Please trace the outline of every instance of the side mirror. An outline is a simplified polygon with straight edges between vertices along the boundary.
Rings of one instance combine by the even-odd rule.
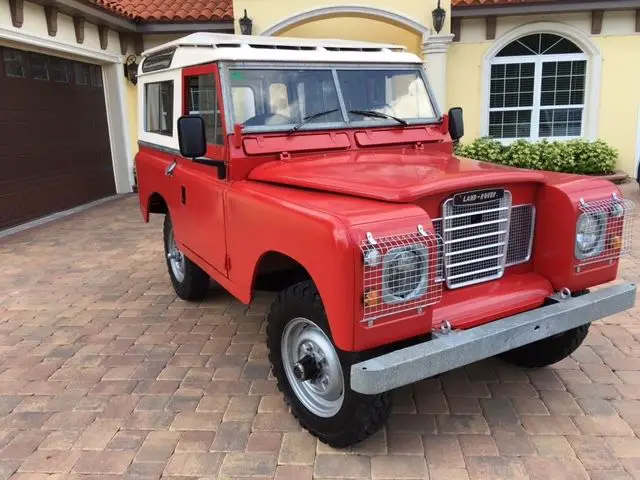
[[[449,133],[454,143],[464,136],[464,131],[463,112],[462,108],[458,107],[454,107],[449,110],[448,115],[448,123]]]
[[[205,123],[202,117],[198,115],[188,115],[179,117],[177,123],[180,154],[184,157],[193,159],[204,156],[207,148]]]

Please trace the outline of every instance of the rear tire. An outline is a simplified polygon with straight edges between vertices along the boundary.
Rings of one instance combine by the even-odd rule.
[[[165,257],[171,282],[176,293],[181,299],[188,301],[198,301],[205,297],[210,284],[210,277],[198,266],[186,257],[178,248],[175,240],[171,217],[168,212],[164,218],[163,232]]]
[[[571,355],[583,342],[587,336],[590,324],[586,324],[567,331],[552,337],[547,338],[503,353],[497,357],[504,361],[525,368],[540,368],[557,363]]]
[[[362,360],[358,353],[344,352],[336,347],[331,336],[326,315],[319,293],[311,281],[304,281],[281,291],[273,303],[267,315],[267,344],[273,373],[277,380],[277,385],[292,413],[303,427],[322,442],[336,448],[345,448],[361,442],[382,428],[390,413],[391,402],[388,392],[375,395],[363,395],[350,389],[350,366]],[[298,380],[294,365],[310,365],[307,380]],[[299,362],[306,357],[308,362]]]

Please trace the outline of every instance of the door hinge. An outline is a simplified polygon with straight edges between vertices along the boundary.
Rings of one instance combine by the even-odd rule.
[[[285,151],[280,153],[279,158],[281,161],[285,161],[290,160],[291,157],[289,153]]]
[[[225,255],[225,269],[227,272],[230,271],[231,267],[231,263],[230,258],[228,255]]]

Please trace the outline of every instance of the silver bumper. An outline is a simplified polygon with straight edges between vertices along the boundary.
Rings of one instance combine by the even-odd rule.
[[[364,394],[379,393],[409,384],[513,349],[626,310],[634,307],[636,295],[636,285],[632,283],[623,283],[600,289],[578,297],[572,298],[466,330],[454,331],[422,343],[398,350],[352,365],[351,370],[351,389]]]

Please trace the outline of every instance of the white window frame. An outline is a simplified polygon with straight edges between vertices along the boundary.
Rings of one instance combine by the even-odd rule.
[[[567,23],[551,21],[541,21],[523,24],[501,34],[486,52],[483,59],[482,76],[482,93],[480,105],[480,136],[488,136],[491,75],[491,64],[499,58],[510,58],[514,59],[519,57],[495,57],[508,45],[514,41],[531,34],[549,33],[563,37],[571,41],[581,49],[587,60],[585,94],[585,106],[583,112],[583,138],[592,140],[598,137],[599,121],[600,93],[602,74],[602,54],[597,46],[586,32]],[[516,140],[509,139],[500,142],[507,144]],[[539,55],[531,55],[536,58]]]
[[[491,65],[515,64],[534,63],[534,86],[533,105],[530,107],[507,107],[501,108],[497,107],[491,108],[489,100],[488,105],[488,110],[489,114],[495,111],[514,111],[531,110],[531,124],[530,135],[527,137],[505,138],[494,138],[502,143],[507,144],[511,143],[517,140],[539,141],[544,139],[549,141],[560,140],[570,140],[576,138],[581,138],[584,136],[586,127],[586,100],[588,93],[586,89],[588,84],[588,56],[583,53],[576,53],[572,54],[555,54],[547,55],[543,54],[535,55],[500,57],[496,57],[491,61]],[[544,63],[560,62],[561,61],[587,61],[587,66],[585,69],[585,85],[584,100],[582,104],[549,106],[541,106],[542,68]],[[572,109],[582,108],[582,114],[581,131],[579,136],[543,137],[539,137],[539,126],[540,110],[563,109]],[[489,86],[491,83],[491,70],[489,70]],[[489,121],[487,121],[487,129],[488,131]]]

